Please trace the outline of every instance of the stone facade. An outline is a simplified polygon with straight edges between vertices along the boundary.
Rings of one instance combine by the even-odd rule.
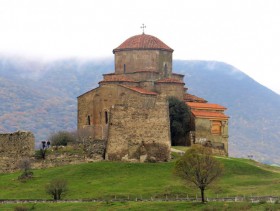
[[[137,104],[129,106],[126,104],[116,105],[111,109],[111,113],[107,150],[106,158],[109,160],[120,160],[151,161],[168,161],[170,158],[170,132],[168,105],[165,99],[151,98]]]
[[[224,114],[225,107],[216,104],[193,102],[187,102],[186,104],[190,107],[192,114],[193,124],[191,134],[191,139],[193,144],[200,144],[209,147],[213,148],[216,154],[224,155],[228,155],[228,119],[229,117]]]
[[[78,131],[87,128],[91,131],[91,136],[95,139],[107,140],[106,153],[106,160],[149,161],[167,161],[170,157],[170,147],[171,147],[168,102],[168,97],[174,97],[186,102],[194,102],[201,99],[187,93],[183,83],[184,75],[173,73],[172,68],[172,56],[173,50],[156,37],[150,35],[142,34],[131,37],[121,44],[121,45],[113,50],[115,57],[115,72],[103,75],[103,80],[99,82],[99,87],[83,94],[78,97]],[[206,139],[211,139],[213,144],[215,142],[223,143],[227,155],[227,131],[225,130],[223,134],[209,134],[208,120],[200,119],[197,116],[193,115],[194,130],[191,135],[183,145],[189,145],[197,140]],[[207,104],[205,100],[200,102]],[[212,110],[207,112],[216,112]]]
[[[35,141],[34,136],[31,132],[21,131],[16,131],[18,132],[0,134],[0,166],[1,172],[11,171],[12,170],[17,169],[18,162],[22,159],[27,158],[31,158],[34,154],[35,144],[34,146]]]

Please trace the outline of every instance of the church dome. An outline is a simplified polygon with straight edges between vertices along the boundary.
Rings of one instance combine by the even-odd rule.
[[[125,41],[118,47],[113,50],[113,53],[120,51],[131,50],[162,50],[166,51],[173,52],[173,50],[159,39],[153,36],[145,34],[141,34],[141,35],[132,36]]]

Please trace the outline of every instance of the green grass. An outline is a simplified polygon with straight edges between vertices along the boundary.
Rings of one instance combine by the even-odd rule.
[[[184,151],[184,152],[190,148],[191,147],[183,146],[172,146],[172,148],[179,150]]]
[[[190,210],[217,211],[222,210],[233,211],[252,210],[256,211],[271,210],[271,211],[280,209],[280,204],[258,203],[254,204],[247,202],[236,203],[218,202],[206,203],[206,204],[186,202],[101,202],[97,203],[88,202],[84,203],[49,203],[27,204],[10,204],[0,205],[0,210],[13,211],[15,207],[25,207],[31,210],[46,211],[50,210],[69,211],[73,211],[88,210],[92,211],[96,210],[105,211],[109,210],[113,211],[118,210],[132,210],[139,211],[146,210],[144,211],[164,210],[175,211],[186,210]]]
[[[77,199],[100,198],[111,199],[115,197],[120,198],[138,198],[165,197],[166,193],[170,197],[176,197],[177,195],[182,197],[199,195],[198,189],[193,187],[187,186],[179,179],[173,175],[174,162],[164,163],[132,163],[110,162],[98,162],[94,163],[88,163],[73,165],[37,170],[33,170],[34,174],[34,178],[25,182],[21,182],[16,179],[21,173],[0,174],[0,199],[52,199],[44,192],[44,187],[52,178],[59,177],[65,178],[68,182],[69,190],[64,199]],[[264,195],[275,195],[280,196],[280,174],[276,170],[245,159],[229,158],[217,158],[225,165],[225,171],[221,179],[209,188],[206,192],[207,197],[237,196]]]

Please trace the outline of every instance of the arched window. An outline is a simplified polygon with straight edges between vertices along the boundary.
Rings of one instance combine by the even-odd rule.
[[[124,64],[123,67],[124,73],[126,73],[126,64]]]
[[[109,112],[105,111],[105,124],[108,124],[109,118],[108,113]]]
[[[91,124],[90,115],[88,115],[87,118],[87,125],[90,125]]]
[[[167,64],[164,64],[164,76],[167,77],[168,73]]]

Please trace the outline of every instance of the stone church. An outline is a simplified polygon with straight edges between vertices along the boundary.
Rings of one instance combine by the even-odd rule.
[[[78,97],[78,130],[86,130],[94,140],[104,140],[106,146],[104,158],[108,160],[145,161],[166,161],[170,159],[170,151],[171,145],[168,97],[173,96],[186,103],[191,110],[193,122],[193,131],[189,133],[188,142],[184,145],[201,144],[217,149],[225,155],[228,154],[228,117],[223,112],[227,109],[221,105],[209,103],[203,99],[187,93],[187,89],[183,80],[184,75],[173,73],[172,66],[172,57],[173,49],[156,37],[144,33],[129,38],[113,50],[115,65],[115,69],[113,73],[103,74],[103,80],[99,82],[98,87],[83,94]]]

